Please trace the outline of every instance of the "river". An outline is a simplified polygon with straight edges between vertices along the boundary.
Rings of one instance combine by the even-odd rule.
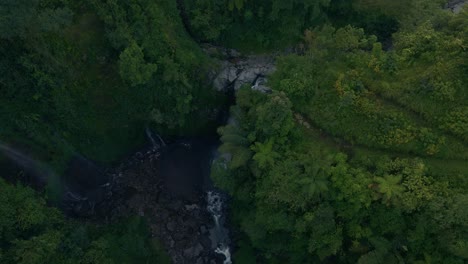
[[[0,151],[28,175],[29,184],[43,188],[46,182],[55,184],[57,195],[54,205],[59,207],[70,216],[103,223],[109,223],[128,216],[137,215],[146,218],[150,226],[151,236],[161,241],[174,263],[214,264],[218,263],[232,264],[231,250],[234,246],[230,237],[228,196],[214,186],[210,178],[211,166],[215,157],[220,156],[217,152],[220,142],[216,131],[196,137],[164,138],[148,128],[141,132],[146,134],[147,144],[112,168],[103,168],[75,152],[63,176],[58,176],[51,171],[46,164],[37,161],[19,149],[0,143]],[[222,126],[229,120],[229,108],[235,101],[234,94],[243,84],[266,93],[270,90],[264,84],[266,76],[274,70],[274,58],[266,56],[242,56],[233,50],[221,49],[215,52],[226,54],[226,58],[218,63],[222,66],[211,78],[212,86],[217,90],[226,94],[230,99],[223,109],[218,109],[217,125]],[[209,46],[210,50],[219,48]]]

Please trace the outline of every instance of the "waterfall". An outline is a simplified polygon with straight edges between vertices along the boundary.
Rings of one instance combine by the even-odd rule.
[[[83,197],[80,195],[71,191],[69,191],[66,193],[66,197],[71,201],[76,202],[87,201],[88,199],[88,197]]]
[[[161,138],[159,134],[156,134],[156,135],[162,144],[162,146],[166,146],[166,144],[162,138]]]
[[[229,247],[226,246],[222,244],[217,248],[216,247],[215,253],[221,254],[225,256],[226,259],[225,260],[223,263],[224,264],[230,264],[232,263],[231,259],[231,255]]]
[[[266,86],[267,80],[264,76],[260,75],[257,75],[256,79],[251,83],[253,84],[251,87],[252,90],[258,91],[264,93],[271,93],[271,89],[270,88]]]
[[[152,144],[154,148],[158,148],[159,146],[156,142],[151,131],[147,126],[145,130],[145,131],[148,138]]]
[[[0,152],[1,152],[15,163],[28,172],[40,183],[44,184],[47,180],[47,176],[51,173],[44,165],[39,162],[34,160],[18,151],[4,144],[0,143]]]
[[[154,138],[152,131],[147,127],[146,127],[145,131],[148,138],[152,144],[155,149],[157,149],[161,147],[162,146],[166,146],[166,144],[162,138],[161,138],[159,134],[156,134],[157,137],[160,143],[159,145]]]
[[[208,212],[210,212],[213,217],[215,224],[214,229],[210,231],[211,235],[212,242],[215,248],[215,253],[221,254],[225,256],[224,264],[230,264],[232,263],[231,259],[231,255],[229,246],[227,245],[228,241],[228,237],[227,230],[222,226],[221,219],[223,206],[223,202],[220,194],[214,191],[207,191],[207,201],[208,203],[207,208]]]
[[[260,82],[259,83],[259,79],[258,76],[254,82],[254,85],[252,86],[251,87],[252,90],[254,90],[258,89],[258,86]]]

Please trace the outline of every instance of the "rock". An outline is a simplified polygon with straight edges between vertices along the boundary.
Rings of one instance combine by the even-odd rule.
[[[203,247],[206,248],[210,248],[212,245],[212,243],[209,237],[205,236],[200,237],[200,240],[199,240]]]
[[[464,0],[450,0],[446,5],[446,9],[448,9],[452,11],[452,12],[456,14],[460,13],[463,8],[463,7],[468,1]]]
[[[176,227],[176,224],[175,223],[171,221],[172,222],[167,223],[166,226],[167,230],[171,232],[175,231]]]
[[[184,256],[190,259],[194,259],[194,258],[198,257],[203,250],[203,247],[199,242],[196,246],[189,248],[185,250],[184,251]]]
[[[238,77],[234,85],[234,89],[237,90],[239,90],[242,86],[246,84],[248,85],[252,85],[255,81],[258,75],[257,74],[255,70],[256,69],[247,69],[243,71],[242,71]]]
[[[232,66],[227,69],[227,81],[230,83],[234,82],[238,77],[238,69]]]
[[[176,211],[180,211],[180,209],[183,205],[183,203],[181,201],[177,200],[173,201],[168,205],[168,208],[173,210]]]
[[[139,215],[139,216],[143,217],[145,214],[143,209],[141,208],[140,208],[138,213]]]
[[[175,233],[173,236],[174,240],[176,241],[180,241],[185,239],[185,235],[187,234],[179,233]]]
[[[169,238],[169,245],[172,249],[174,247],[175,243],[175,241],[171,238]]]
[[[185,209],[188,211],[193,211],[191,210],[199,209],[199,206],[197,204],[193,204],[191,205],[185,205]]]
[[[164,220],[168,218],[169,217],[169,213],[165,210],[157,210],[156,213],[159,217],[159,218]]]
[[[271,93],[271,89],[268,87],[264,85],[259,85],[255,86],[256,85],[252,86],[252,89],[263,93]]]
[[[122,193],[115,194],[109,207],[115,212],[115,220],[118,216],[139,213],[147,219],[151,230],[151,236],[159,240],[167,251],[173,263],[218,263],[222,263],[222,259],[213,251],[207,225],[213,223],[212,216],[206,211],[206,201],[205,192],[194,192],[195,199],[185,199],[174,194],[168,186],[168,182],[162,175],[160,168],[163,158],[167,157],[167,152],[161,152],[161,158],[157,160],[152,160],[154,155],[145,149],[139,157],[139,162],[124,162],[125,166],[120,166],[118,171],[114,173],[115,177],[121,178]],[[229,84],[230,80],[235,82],[247,65],[230,62],[225,62],[226,70],[220,81]],[[86,201],[76,203],[76,211],[83,211],[83,207],[93,207]],[[185,151],[190,151],[197,146],[188,147],[182,144],[176,148]],[[265,70],[261,67],[257,67],[251,71],[255,73]],[[200,163],[197,159],[194,163],[198,168]],[[230,51],[228,56],[238,56]],[[128,158],[133,161],[134,155]],[[180,163],[182,167],[186,163]],[[244,72],[244,76],[249,75]]]
[[[251,57],[244,58],[236,57],[236,62],[232,62],[226,61],[221,63],[221,68],[213,79],[213,85],[216,90],[225,92],[231,89],[238,90],[244,85],[254,85],[254,83],[259,76],[265,77],[273,73],[276,69],[273,58],[264,56],[249,56]]]
[[[241,55],[241,53],[233,49],[229,49],[228,52],[228,56],[233,58],[240,57]]]

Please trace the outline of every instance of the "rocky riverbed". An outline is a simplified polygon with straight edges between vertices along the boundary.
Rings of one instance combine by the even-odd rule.
[[[212,264],[225,262],[225,257],[221,254],[216,253],[216,247],[210,238],[210,230],[216,228],[212,216],[207,209],[207,189],[213,189],[208,179],[212,152],[215,148],[213,142],[198,139],[173,142],[165,146],[155,146],[139,152],[120,165],[114,172],[114,177],[119,178],[124,189],[122,198],[113,202],[111,215],[115,218],[136,214],[146,218],[150,226],[151,235],[159,239],[166,249],[174,263]]]
[[[159,239],[175,264],[191,264],[230,264],[232,244],[229,237],[229,229],[226,225],[227,208],[226,204],[227,196],[212,186],[210,175],[211,163],[219,143],[216,134],[201,138],[177,139],[167,142],[147,129],[148,145],[123,161],[116,168],[104,169],[83,157],[77,154],[73,157],[64,176],[56,183],[61,191],[60,206],[69,216],[94,220],[101,223],[108,223],[127,216],[137,215],[146,218],[151,230],[151,236]],[[268,75],[275,71],[274,56],[244,56],[233,50],[213,47],[205,48],[208,55],[215,51],[219,67],[210,73],[208,85],[221,92],[232,94],[244,85],[263,92],[271,92],[266,85]],[[42,170],[43,166],[14,148],[0,144],[0,151],[21,167],[33,178],[32,182],[44,185],[45,177],[52,172]],[[228,121],[228,115],[219,118],[221,125]]]
[[[451,10],[452,12],[457,14],[457,13],[461,12],[461,11],[463,7],[467,2],[467,0],[452,0],[447,3],[446,8],[447,9]]]

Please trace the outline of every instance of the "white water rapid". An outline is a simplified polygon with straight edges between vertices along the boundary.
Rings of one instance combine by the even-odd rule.
[[[228,236],[227,231],[222,225],[221,220],[220,222],[222,216],[223,202],[220,194],[214,191],[207,191],[207,203],[208,201],[207,209],[213,217],[215,223],[215,227],[211,231],[211,238],[213,246],[215,249],[215,253],[221,254],[225,256],[224,264],[232,264],[231,257],[230,249],[228,245]]]

